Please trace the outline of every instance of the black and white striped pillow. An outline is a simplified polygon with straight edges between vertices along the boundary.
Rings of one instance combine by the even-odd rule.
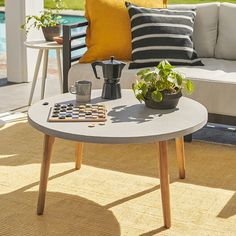
[[[132,44],[132,61],[129,67],[131,69],[153,66],[155,66],[161,61],[165,59],[169,61],[173,65],[191,65],[189,66],[203,65],[196,52],[194,49],[192,39],[194,20],[196,13],[194,10],[189,10],[185,9],[181,10],[161,9],[154,9],[139,7],[127,2],[126,2],[131,22]]]

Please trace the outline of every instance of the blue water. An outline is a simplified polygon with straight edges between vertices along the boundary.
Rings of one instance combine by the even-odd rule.
[[[1,54],[5,54],[6,50],[6,46],[5,35],[6,35],[5,30],[5,14],[2,12],[0,12],[0,52]]]
[[[0,12],[0,54],[6,54],[6,40],[5,23],[5,14],[4,12]],[[81,16],[75,16],[63,15],[61,21],[62,24],[70,24],[82,22],[86,19],[85,18]],[[50,50],[49,56],[51,57],[55,57],[56,55],[57,54],[53,51],[55,50]],[[76,30],[72,30],[72,35],[79,32],[79,31],[83,31],[85,29],[74,29]],[[79,44],[80,43],[84,42],[84,39],[79,40]],[[85,49],[79,51],[79,54],[85,51]],[[78,52],[74,51],[73,54],[77,54]]]

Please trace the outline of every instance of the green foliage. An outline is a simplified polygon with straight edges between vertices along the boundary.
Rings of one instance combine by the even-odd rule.
[[[26,34],[33,28],[39,29],[43,27],[52,27],[57,25],[61,23],[60,22],[61,16],[58,15],[60,10],[64,8],[64,1],[62,0],[53,0],[56,10],[47,9],[41,12],[40,15],[27,15],[26,18],[25,22],[22,26],[21,24],[21,29],[22,29],[26,31]]]
[[[64,9],[82,10],[84,10],[85,2],[85,0],[64,0]],[[51,0],[47,0],[43,1],[45,2],[45,8],[52,9],[54,9],[56,7],[54,2]]]
[[[164,60],[159,63],[157,67],[152,70],[150,69],[143,69],[138,72],[137,75],[139,79],[135,85],[133,86],[133,90],[136,97],[140,102],[144,101],[146,97],[148,92],[151,92],[151,98],[156,102],[162,101],[163,97],[163,93],[173,94],[178,93],[183,89],[188,93],[192,93],[193,89],[193,84],[189,79],[185,79],[184,75],[174,70],[175,67],[170,64],[167,60]]]

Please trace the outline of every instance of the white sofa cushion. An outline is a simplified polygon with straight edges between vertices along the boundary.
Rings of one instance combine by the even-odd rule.
[[[220,5],[219,18],[219,31],[218,36],[215,53],[215,57],[218,58],[229,59],[236,60],[236,8],[236,4],[227,3],[223,3]]]
[[[236,61],[223,60],[217,59],[209,59],[207,58],[202,60],[205,65],[204,67],[196,67],[192,68],[186,67],[177,68],[187,76],[191,78],[193,82],[195,87],[195,91],[190,97],[204,105],[207,109],[209,113],[225,115],[232,116],[236,116],[236,79]]]
[[[213,82],[223,83],[234,84],[236,85],[236,61],[224,60],[217,59],[211,58],[203,58],[202,60],[205,66],[197,66],[193,67],[189,66],[177,66],[175,69],[183,73],[188,77],[194,80]],[[80,80],[91,80],[93,89],[102,88],[103,79],[99,80],[95,78],[92,68],[91,64],[85,64],[75,63],[71,68],[69,72],[69,78],[68,85],[71,86],[75,81]],[[136,73],[141,69],[131,69],[133,70],[128,69],[129,63],[127,63],[122,72],[121,84],[122,88],[131,88],[133,82],[134,84],[136,77]],[[102,78],[102,74],[101,67],[97,67],[98,75]]]
[[[194,46],[196,50],[199,57],[214,57],[215,52],[215,48],[217,37],[218,17],[219,13],[219,9],[220,3],[215,2],[215,3],[193,4],[187,4],[169,5],[168,7],[172,9],[179,9],[183,8],[188,9],[196,9],[197,14],[195,18],[194,28],[193,39]]]
[[[175,69],[183,73],[188,77],[192,79],[195,85],[195,92],[190,96],[194,99],[205,105],[210,113],[221,114],[225,115],[236,116],[236,61],[231,61],[208,58],[203,58],[202,60],[205,66],[187,67],[178,67]],[[92,81],[92,88],[95,89],[102,88],[103,83],[103,79],[99,80],[95,78],[92,69],[91,64],[77,64],[79,63],[73,65],[69,72],[69,77],[68,86],[72,85],[77,80],[87,80]],[[121,86],[124,89],[131,88],[136,79],[136,73],[140,69],[128,70],[128,63],[122,71]],[[99,75],[102,76],[101,71],[98,71]]]

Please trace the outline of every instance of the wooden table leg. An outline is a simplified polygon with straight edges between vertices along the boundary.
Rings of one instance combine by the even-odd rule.
[[[38,202],[37,209],[37,213],[38,215],[42,215],[44,210],[45,200],[45,198],[47,186],[49,172],[51,157],[53,145],[55,138],[46,134],[45,133],[44,140],[44,149],[43,158],[41,166],[40,182],[39,189]]]
[[[168,162],[167,143],[167,141],[160,141],[159,144],[159,148],[160,156],[159,154],[160,168],[160,183],[162,200],[162,204],[164,221],[164,225],[166,228],[170,228],[171,226],[171,222],[170,203],[169,182]]]
[[[83,151],[83,145],[85,144],[81,143],[77,143],[76,146],[76,158],[75,165],[75,169],[78,170],[81,168],[82,159]]]
[[[184,139],[183,137],[179,137],[177,138],[176,139],[176,151],[177,159],[179,170],[179,177],[180,179],[184,179],[185,177],[185,158],[184,143]]]

